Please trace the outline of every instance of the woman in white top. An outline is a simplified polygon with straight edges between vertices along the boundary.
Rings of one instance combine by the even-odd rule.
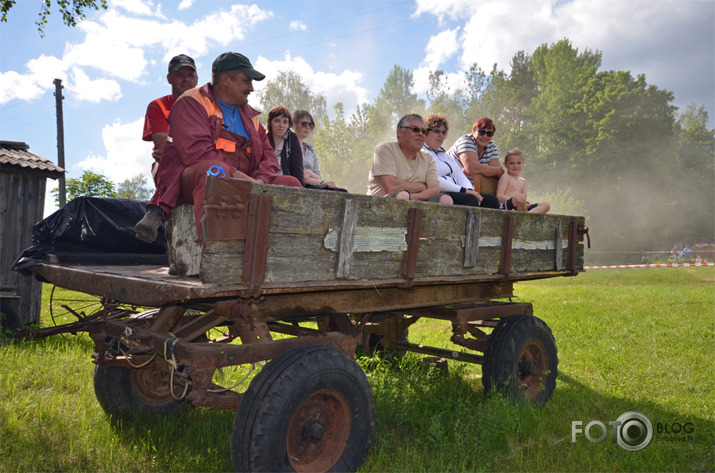
[[[447,153],[442,146],[449,128],[447,119],[441,114],[431,114],[426,117],[425,140],[423,150],[429,152],[435,161],[439,182],[440,192],[447,194],[451,197],[455,205],[462,205],[498,209],[499,203],[495,195],[487,194],[481,194],[475,191],[472,184],[463,171],[459,162]]]
[[[293,114],[292,120],[295,131],[301,146],[303,158],[303,183],[306,188],[347,192],[347,190],[339,188],[333,181],[327,181],[322,178],[318,158],[313,146],[304,141],[312,132],[315,126],[315,123],[311,114],[305,110],[296,110]]]

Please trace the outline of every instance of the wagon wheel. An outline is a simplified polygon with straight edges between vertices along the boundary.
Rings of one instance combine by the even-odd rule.
[[[508,396],[538,405],[545,404],[551,397],[555,388],[558,362],[557,351],[554,338],[550,329],[543,321],[536,317],[526,314],[507,317],[500,321],[489,339],[485,350],[482,380],[485,392],[489,393],[494,390]]]
[[[171,374],[169,364],[162,357],[156,357],[145,366],[140,368],[132,368],[104,365],[100,364],[95,366],[93,381],[95,394],[102,408],[111,415],[119,417],[140,414],[149,416],[174,414],[192,406],[190,402],[185,399],[185,389],[187,381],[177,375],[173,376],[173,394],[170,386]]]
[[[233,465],[236,471],[291,471],[302,472],[353,471],[364,461],[374,424],[374,407],[371,388],[364,373],[353,359],[338,349],[323,345],[310,345],[295,348],[283,353],[266,365],[251,383],[239,405],[234,421],[231,441]]]
[[[59,286],[53,286],[50,295],[49,311],[51,320],[53,325],[58,326],[80,321],[81,319],[75,314],[79,314],[82,317],[90,317],[102,310],[111,308],[113,312],[119,316],[124,313],[129,314],[135,314],[141,312],[146,312],[149,316],[151,307],[141,307],[123,303],[120,303],[93,295],[79,292],[71,292],[70,296],[62,296],[57,290]]]
[[[50,295],[49,311],[53,326],[57,326],[79,321],[78,317],[71,311],[88,316],[93,314],[104,308],[100,297],[84,293],[72,292],[70,296],[62,296],[57,290],[59,286],[53,286]]]

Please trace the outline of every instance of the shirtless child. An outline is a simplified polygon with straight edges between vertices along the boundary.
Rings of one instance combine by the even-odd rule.
[[[543,214],[549,211],[550,205],[546,202],[531,204],[527,201],[527,183],[526,179],[519,176],[524,164],[524,160],[522,152],[516,148],[508,151],[505,157],[504,162],[507,172],[500,177],[498,183],[496,192],[500,205],[500,209],[511,210],[515,210],[540,214]]]

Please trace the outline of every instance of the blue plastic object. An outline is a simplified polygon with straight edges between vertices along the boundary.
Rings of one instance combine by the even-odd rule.
[[[214,165],[209,168],[207,172],[207,176],[217,176],[223,178],[225,177],[225,172],[222,166],[218,165]]]

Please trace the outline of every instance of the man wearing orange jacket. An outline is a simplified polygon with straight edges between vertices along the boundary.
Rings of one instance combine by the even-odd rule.
[[[147,213],[134,229],[137,239],[152,243],[156,238],[158,228],[178,203],[194,203],[195,217],[198,233],[201,239],[200,222],[203,213],[204,192],[207,173],[213,166],[220,166],[227,176],[269,184],[302,187],[297,179],[292,176],[278,175],[279,164],[262,125],[256,120],[259,112],[248,105],[248,96],[253,90],[252,80],[262,80],[266,77],[254,69],[249,60],[243,55],[233,52],[227,52],[218,56],[212,65],[212,82],[186,92],[176,101],[169,114],[169,136],[157,172],[155,193],[147,207]]]

